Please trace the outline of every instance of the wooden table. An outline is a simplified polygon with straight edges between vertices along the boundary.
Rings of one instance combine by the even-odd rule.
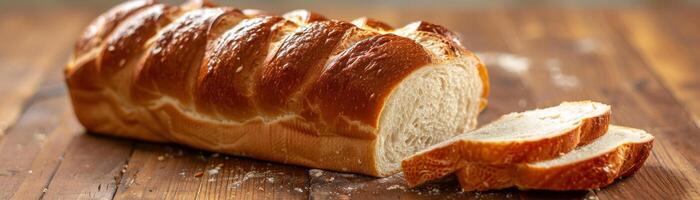
[[[646,129],[657,137],[653,152],[642,169],[634,176],[617,181],[614,185],[598,190],[574,192],[523,191],[509,190],[477,193],[459,192],[457,183],[453,179],[416,189],[406,189],[400,176],[381,179],[316,170],[249,159],[208,153],[179,146],[140,142],[86,134],[73,115],[63,82],[62,68],[80,31],[98,13],[73,10],[56,10],[40,12],[0,11],[0,124],[6,135],[0,139],[0,199],[104,199],[167,198],[191,199],[195,198],[250,199],[270,198],[291,199],[368,199],[373,198],[404,199],[464,198],[513,199],[549,198],[596,199],[694,199],[700,198],[700,97],[700,9],[657,9],[590,10],[546,9],[468,10],[446,9],[436,13],[422,10],[349,10],[328,16],[345,19],[361,15],[382,19],[397,26],[418,19],[436,22],[461,33],[466,46],[483,57],[489,66],[492,88],[489,107],[480,118],[481,122],[487,122],[505,113],[558,104],[560,101],[590,99],[613,105],[613,123]],[[219,166],[218,174],[208,175],[207,171]],[[206,173],[199,178],[196,173]]]

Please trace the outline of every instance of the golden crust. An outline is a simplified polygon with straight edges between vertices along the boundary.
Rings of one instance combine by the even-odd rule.
[[[268,15],[260,11],[219,7],[205,0],[192,0],[180,6],[170,7],[147,0],[126,2],[105,13],[92,23],[77,43],[75,51],[65,73],[76,115],[83,125],[92,132],[159,142],[172,142],[220,152],[238,154],[285,163],[381,176],[374,160],[377,121],[387,95],[407,76],[418,69],[429,64],[438,64],[437,56],[419,44],[418,40],[439,42],[450,53],[448,57],[440,57],[439,63],[474,55],[456,45],[449,36],[417,29],[412,32],[425,32],[413,38],[391,35],[391,28],[378,21],[366,20],[367,27],[359,27],[347,22],[333,21],[315,13],[303,10],[293,11],[281,17]],[[267,150],[259,144],[279,151]],[[344,97],[338,101],[332,97]]]
[[[92,22],[77,41],[75,47],[73,54],[75,58],[79,57],[95,48],[99,47],[104,39],[108,36],[121,21],[138,11],[155,3],[153,0],[136,0],[134,1],[129,1],[114,7],[100,16]]]
[[[626,176],[630,176],[640,168],[650,153],[653,143],[653,139],[647,142],[637,143],[627,143],[613,149],[608,152],[592,158],[560,166],[547,168],[538,168],[527,164],[492,166],[494,165],[484,165],[474,164],[456,172],[457,176],[464,191],[481,191],[507,188],[515,186],[521,189],[567,190],[583,190],[594,189],[604,187],[612,183],[615,179]]]
[[[100,69],[102,79],[108,79],[125,67],[129,59],[141,54],[145,49],[145,44],[147,40],[155,35],[161,27],[171,22],[168,17],[174,9],[162,4],[156,4],[144,9],[121,23],[117,27],[113,33],[106,38],[105,43],[106,48],[101,50]]]
[[[260,64],[265,60],[272,36],[278,31],[275,27],[278,23],[284,23],[282,17],[257,17],[242,21],[235,27],[225,33],[207,49],[203,63],[199,70],[197,81],[195,99],[199,113],[211,115],[219,115],[239,121],[258,115],[254,106],[255,102],[253,95],[255,86],[253,82],[261,68]]]
[[[322,132],[332,132],[350,137],[373,139],[376,133],[363,132],[361,127],[357,127],[357,122],[376,128],[383,104],[390,93],[403,79],[418,68],[430,63],[430,57],[420,46],[408,39],[391,34],[384,35],[378,35],[360,42],[343,52],[324,69],[317,81],[310,86],[312,88],[307,97],[308,101],[307,105],[315,105],[308,107],[309,112],[305,112],[305,117],[322,119],[316,124],[323,127]],[[353,119],[357,121],[350,121],[346,119]]]
[[[203,57],[207,43],[216,36],[216,30],[222,27],[227,19],[243,15],[237,10],[225,8],[204,8],[190,11],[163,29],[156,38],[141,67],[137,69],[134,81],[132,97],[137,101],[149,101],[164,95],[172,96],[189,104],[194,88],[194,81]],[[156,92],[160,95],[152,95]]]
[[[101,88],[103,82],[100,78],[100,72],[98,60],[94,59],[77,59],[86,56],[95,58],[97,53],[94,49],[104,49],[104,40],[111,34],[120,22],[142,9],[155,3],[151,0],[134,0],[118,5],[103,14],[90,23],[78,40],[76,42],[71,61],[68,64],[65,71],[66,77],[66,81],[69,87],[78,88],[86,90],[97,90]]]
[[[459,140],[454,142],[431,150],[422,154],[405,159],[401,164],[406,180],[410,186],[414,187],[435,179],[439,179],[465,167],[474,168],[467,166],[476,162],[491,165],[498,165],[518,163],[525,163],[538,161],[552,159],[572,150],[583,142],[584,144],[604,134],[607,130],[611,112],[607,112],[602,115],[584,119],[580,125],[556,136],[533,141],[523,142],[512,142],[499,144],[487,143],[482,143]]]
[[[318,76],[333,51],[343,38],[346,31],[354,27],[351,23],[336,21],[324,21],[310,23],[288,37],[282,43],[276,52],[269,60],[265,62],[256,88],[259,94],[259,102],[263,110],[270,115],[276,115],[290,109],[295,100],[291,98],[291,95],[303,89],[304,83],[314,79]]]

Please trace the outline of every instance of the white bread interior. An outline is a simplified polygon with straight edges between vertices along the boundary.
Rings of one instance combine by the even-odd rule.
[[[410,155],[437,143],[448,139],[460,133],[471,130],[476,126],[479,111],[480,97],[483,87],[476,68],[477,61],[469,59],[458,59],[457,62],[446,64],[438,64],[425,67],[415,72],[403,81],[394,91],[386,102],[380,119],[376,143],[375,159],[380,173],[385,174],[396,173],[399,169],[401,160]]]
[[[557,166],[568,165],[600,156],[613,150],[624,144],[631,143],[643,143],[648,142],[654,139],[652,135],[642,130],[612,125],[610,125],[607,133],[588,145],[582,146],[562,156],[555,159],[537,162],[528,164],[529,167],[544,168],[559,167]]]
[[[611,113],[610,106],[600,103],[589,101],[581,101],[579,102],[565,102],[557,106],[504,115],[499,119],[476,130],[470,131],[439,143],[408,157],[402,161],[401,166],[406,179],[410,186],[414,187],[425,182],[441,178],[463,168],[470,163],[475,163],[495,165],[502,165],[533,162],[552,159],[563,153],[571,151],[576,147],[589,141],[603,134],[607,129]]]
[[[620,177],[632,175],[641,167],[650,153],[653,143],[654,136],[642,130],[618,126],[610,125],[607,132],[587,145],[581,146],[570,152],[553,159],[535,162],[509,165],[495,165],[471,164],[456,172],[460,185],[464,191],[481,191],[516,187],[522,189],[567,190],[585,190],[604,187],[612,183]]]
[[[584,123],[581,119],[589,118],[601,115],[610,110],[610,106],[595,102],[586,101],[582,102],[565,102],[557,106],[543,109],[539,109],[518,113],[512,113],[505,115],[497,120],[467,134],[463,134],[454,139],[488,142],[499,142],[518,141],[537,140],[559,134],[578,127],[580,123]]]

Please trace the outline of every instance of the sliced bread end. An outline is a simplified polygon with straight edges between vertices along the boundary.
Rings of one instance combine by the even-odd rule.
[[[551,159],[570,151],[581,144],[585,144],[602,135],[607,131],[611,113],[609,105],[587,101],[580,102],[566,102],[554,107],[529,111],[521,113],[511,113],[481,128],[446,141],[413,155],[402,161],[402,169],[409,186],[414,187],[423,183],[443,177],[464,167],[469,163],[480,163],[492,165],[523,163]],[[565,121],[568,125],[540,136],[536,135],[521,134],[529,130],[508,130],[524,137],[516,140],[507,137],[508,133],[499,132],[494,138],[505,138],[500,140],[488,138],[488,133],[482,129],[493,129],[498,130],[499,123],[516,123],[508,121],[513,118],[524,117],[534,117],[530,115],[537,112],[542,112],[547,115],[543,117],[565,115],[569,113],[566,109],[555,110],[562,107],[580,107],[593,109],[580,116],[567,116],[573,119]],[[559,126],[556,121],[552,121],[551,126]],[[471,134],[482,134],[476,137]],[[518,127],[519,123],[513,126]]]
[[[550,160],[524,164],[504,165],[490,165],[471,163],[458,171],[457,176],[464,191],[480,191],[516,187],[523,189],[568,190],[583,190],[603,187],[609,185],[617,178],[631,175],[640,168],[650,153],[654,137],[641,130],[615,126],[611,126],[607,134],[587,145],[581,147],[558,158]]]

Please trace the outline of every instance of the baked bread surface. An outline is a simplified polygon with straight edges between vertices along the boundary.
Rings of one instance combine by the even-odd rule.
[[[157,142],[171,142],[208,150],[297,165],[378,176],[386,176],[398,172],[400,159],[417,151],[475,127],[478,114],[485,106],[488,93],[488,79],[485,67],[472,53],[462,47],[457,35],[440,26],[424,22],[416,22],[397,29],[376,20],[361,18],[352,22],[330,20],[315,13],[299,10],[276,16],[257,10],[220,7],[205,1],[190,1],[182,5],[173,6],[146,0],[124,2],[104,13],[91,23],[76,43],[74,52],[65,70],[66,79],[75,113],[79,120],[90,132]]]
[[[547,108],[507,114],[494,121],[475,130],[460,135],[432,146],[406,158],[401,165],[408,185],[414,187],[430,181],[438,179],[451,174],[456,171],[474,164],[487,165],[500,165],[532,162],[551,159],[573,150],[577,146],[585,144],[604,134],[607,130],[611,114],[610,106],[600,103],[588,101],[565,102],[557,106]]]
[[[584,190],[600,188],[611,184],[618,178],[631,175],[640,168],[650,153],[653,145],[654,137],[642,130],[612,125],[604,135],[588,144],[580,147],[568,153],[554,159],[530,163],[510,165],[481,165],[477,164],[469,165],[456,173],[464,191],[479,191],[517,187],[521,189],[560,190]]]

